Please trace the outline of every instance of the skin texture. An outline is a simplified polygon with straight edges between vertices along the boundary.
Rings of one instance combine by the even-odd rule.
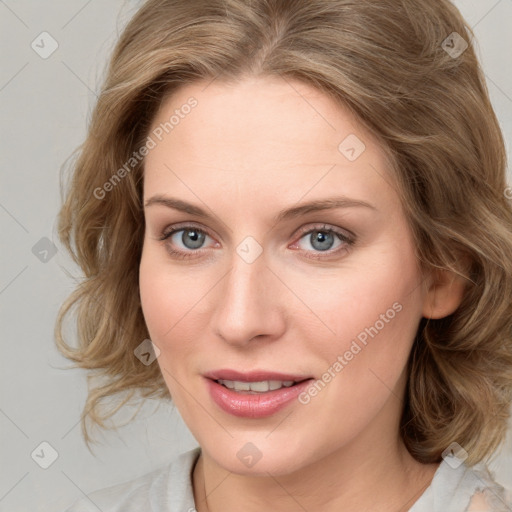
[[[201,82],[185,86],[164,101],[152,125],[154,130],[193,96],[198,104],[146,155],[143,202],[159,194],[201,206],[211,217],[204,218],[159,204],[145,206],[146,231],[140,269],[141,303],[151,338],[161,352],[157,360],[176,406],[203,450],[194,470],[193,483],[198,511],[271,510],[371,510],[388,511],[408,510],[430,482],[437,465],[419,465],[405,450],[398,433],[406,375],[406,363],[421,316],[439,318],[454,312],[461,300],[463,284],[449,274],[422,275],[416,259],[413,240],[382,148],[349,111],[309,85],[278,78],[245,77],[235,84]],[[269,418],[251,419],[234,417],[220,409],[210,398],[203,373],[227,367],[243,372],[259,369],[305,375],[319,379],[362,331],[374,325],[396,303],[402,307],[323,389],[305,405],[295,401]],[[275,223],[274,218],[282,210],[337,195],[369,203],[373,208],[358,206],[311,212]],[[161,235],[174,225],[183,228],[183,223],[208,232],[200,251],[184,247],[181,232],[162,242]],[[352,246],[334,236],[327,252],[313,245],[311,232],[326,225],[353,237]],[[365,150],[352,162],[337,148],[352,133],[365,144]],[[264,251],[250,264],[237,253],[237,247],[250,235]],[[236,455],[250,441],[262,455],[254,467],[246,467]],[[176,258],[169,249],[193,255],[187,259]]]

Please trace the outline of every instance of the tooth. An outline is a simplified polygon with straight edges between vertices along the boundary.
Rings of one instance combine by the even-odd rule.
[[[260,381],[262,382],[258,382],[250,383],[250,389],[251,391],[260,392],[267,392],[269,389],[269,382],[267,381]]]
[[[246,391],[258,393],[262,393],[266,392],[280,389],[283,387],[290,387],[296,382],[292,381],[281,381],[273,380],[267,381],[249,382],[235,381],[219,379],[218,383],[230,389],[237,391]]]
[[[219,381],[228,388],[230,389],[234,389],[235,387],[234,381],[224,380]]]
[[[247,382],[234,381],[234,389],[237,391],[249,391],[250,389],[251,384]]]
[[[269,382],[269,389],[272,390],[280,389],[282,387],[282,383],[281,381],[271,380]]]

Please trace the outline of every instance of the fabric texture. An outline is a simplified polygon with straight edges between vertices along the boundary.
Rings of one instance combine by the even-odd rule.
[[[512,503],[510,494],[500,485],[495,482],[490,472],[484,464],[478,464],[470,468],[464,464],[452,465],[443,460],[439,466],[430,485],[408,512],[512,512]],[[480,501],[486,505],[475,508],[475,500],[480,493]]]
[[[131,481],[106,488],[92,493],[74,503],[66,512],[141,512],[196,512],[192,484],[192,471],[201,451],[198,447],[181,455],[168,465]],[[496,483],[484,464],[480,464],[470,468],[463,464],[457,466],[443,461],[439,466],[430,485],[408,512],[512,512],[512,497],[503,487]],[[475,509],[472,500],[479,492],[485,505]]]

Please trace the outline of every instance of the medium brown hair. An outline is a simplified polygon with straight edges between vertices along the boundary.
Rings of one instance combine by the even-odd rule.
[[[506,197],[506,156],[503,139],[472,44],[473,33],[454,6],[447,0],[151,0],[142,6],[124,30],[113,52],[105,82],[90,121],[87,138],[79,149],[59,218],[59,235],[85,276],[61,309],[56,326],[56,341],[64,355],[101,378],[91,385],[81,421],[88,442],[86,419],[103,426],[117,409],[100,407],[105,398],[124,393],[120,406],[137,393],[145,397],[170,397],[158,365],[142,365],[133,351],[148,335],[140,304],[138,274],[144,231],[142,200],[143,159],[120,171],[146,140],[152,122],[164,98],[185,84],[214,79],[235,82],[245,75],[280,76],[312,85],[355,113],[360,122],[376,136],[391,159],[397,187],[415,239],[418,259],[423,270],[448,269],[468,279],[463,301],[455,313],[441,320],[422,320],[410,356],[401,434],[411,454],[421,462],[439,461],[442,451],[455,440],[469,452],[468,464],[476,463],[493,452],[504,438],[512,393],[512,208]],[[74,348],[63,340],[64,317],[76,308],[78,343]]]

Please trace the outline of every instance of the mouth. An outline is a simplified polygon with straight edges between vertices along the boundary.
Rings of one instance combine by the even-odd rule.
[[[258,371],[243,373],[232,370],[221,370],[205,374],[209,392],[213,402],[225,412],[235,416],[255,419],[271,416],[283,408],[292,404],[299,394],[305,390],[313,378],[309,376],[286,374],[276,372]]]

